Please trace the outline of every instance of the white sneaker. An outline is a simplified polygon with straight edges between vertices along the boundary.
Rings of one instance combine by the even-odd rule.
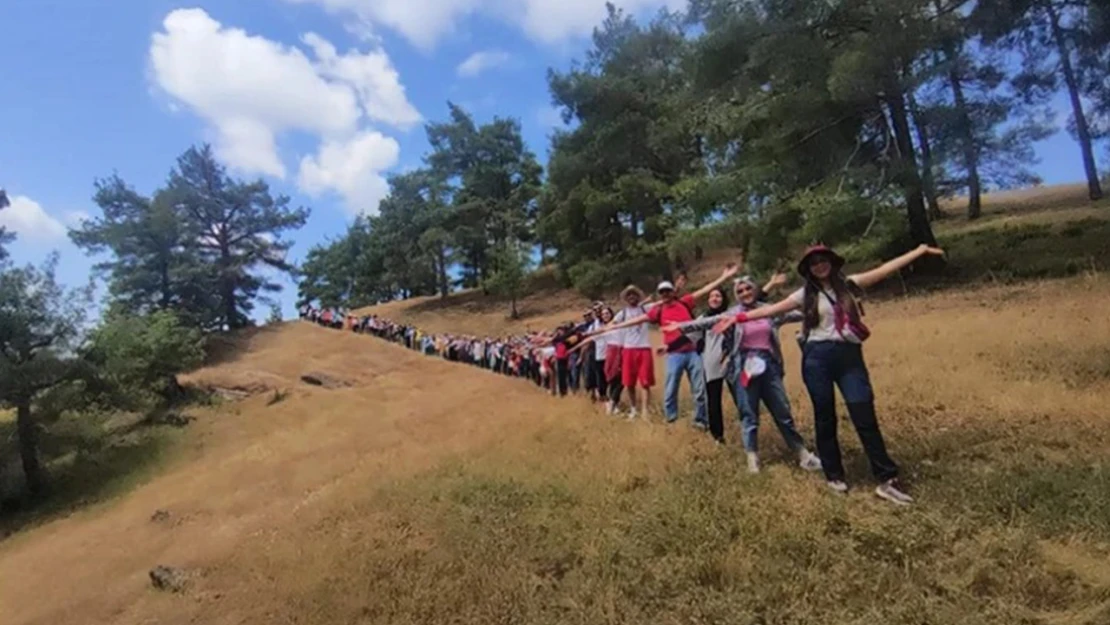
[[[807,450],[803,449],[800,453],[799,466],[804,470],[812,472],[822,471],[822,465],[819,457]]]
[[[892,479],[878,486],[875,491],[876,495],[881,498],[897,505],[908,506],[914,504],[914,499],[903,491],[901,486],[897,479]]]
[[[635,408],[634,407],[629,409],[627,418],[630,420],[635,420],[637,417],[637,412]]]
[[[842,481],[837,480],[835,481],[828,481],[827,485],[829,489],[836,493],[841,494],[847,494],[849,489],[848,484]]]
[[[747,466],[749,474],[758,474],[761,470],[761,464],[757,453],[747,453]]]
[[[613,415],[616,410],[616,406],[611,400],[606,403],[606,415]]]

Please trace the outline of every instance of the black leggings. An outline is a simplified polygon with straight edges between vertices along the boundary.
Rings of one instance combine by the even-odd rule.
[[[706,381],[707,406],[708,410],[709,429],[715,440],[724,441],[724,432],[722,402],[723,386],[725,380],[721,379]]]
[[[558,390],[559,395],[564,396],[567,394],[568,390],[569,364],[567,359],[556,359],[556,371]]]
[[[615,379],[608,381],[608,396],[611,402],[615,405],[620,403],[623,387],[619,374]]]
[[[606,399],[609,386],[605,376],[604,368],[605,364],[605,360],[597,360],[595,359],[590,361],[590,365],[589,378],[591,387],[597,390],[599,398]]]

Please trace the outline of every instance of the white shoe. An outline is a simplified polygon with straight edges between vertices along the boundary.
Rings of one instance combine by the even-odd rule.
[[[750,452],[746,454],[747,458],[747,466],[749,474],[758,474],[761,470],[761,465],[758,454]]]
[[[606,403],[606,415],[613,415],[616,411],[616,406],[611,400]]]
[[[914,499],[903,491],[901,486],[897,479],[892,479],[878,486],[875,491],[876,495],[881,498],[897,505],[908,506],[914,504]]]
[[[827,485],[829,489],[836,493],[841,494],[847,494],[849,489],[848,484],[842,481],[836,480],[832,481],[828,481]]]
[[[627,418],[630,420],[635,420],[637,417],[637,412],[635,408],[630,408],[628,412],[628,414]]]
[[[822,471],[822,464],[818,456],[804,449],[800,453],[799,462],[799,466],[804,470],[812,472]]]

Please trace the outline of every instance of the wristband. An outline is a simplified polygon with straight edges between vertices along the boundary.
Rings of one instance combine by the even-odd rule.
[[[746,323],[748,320],[748,315],[744,312],[740,312],[735,318],[737,323]]]

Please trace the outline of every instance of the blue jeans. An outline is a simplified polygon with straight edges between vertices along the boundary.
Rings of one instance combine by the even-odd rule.
[[[572,353],[569,357],[569,381],[570,389],[577,391],[579,388],[579,358],[578,353]]]
[[[695,404],[695,423],[708,425],[706,402],[706,388],[705,377],[701,357],[697,352],[691,352],[671,353],[666,355],[666,366],[664,390],[664,411],[667,422],[672,423],[678,419],[678,396],[682,373],[686,372]]]
[[[803,351],[803,378],[813,404],[817,446],[827,480],[844,480],[844,470],[837,435],[837,422],[834,386],[840,390],[875,477],[883,482],[897,476],[898,468],[888,454],[876,419],[872,388],[860,345],[834,341],[806,342]]]
[[[750,379],[748,386],[743,393],[733,392],[741,419],[745,451],[753,453],[758,452],[758,433],[760,421],[759,413],[761,401],[767,407],[785,443],[791,451],[797,452],[805,448],[804,440],[798,432],[794,423],[788,398],[783,381],[783,369],[770,353],[756,353],[767,362],[766,370],[760,375]],[[745,358],[753,353],[742,353],[738,358],[736,370],[740,371]]]

